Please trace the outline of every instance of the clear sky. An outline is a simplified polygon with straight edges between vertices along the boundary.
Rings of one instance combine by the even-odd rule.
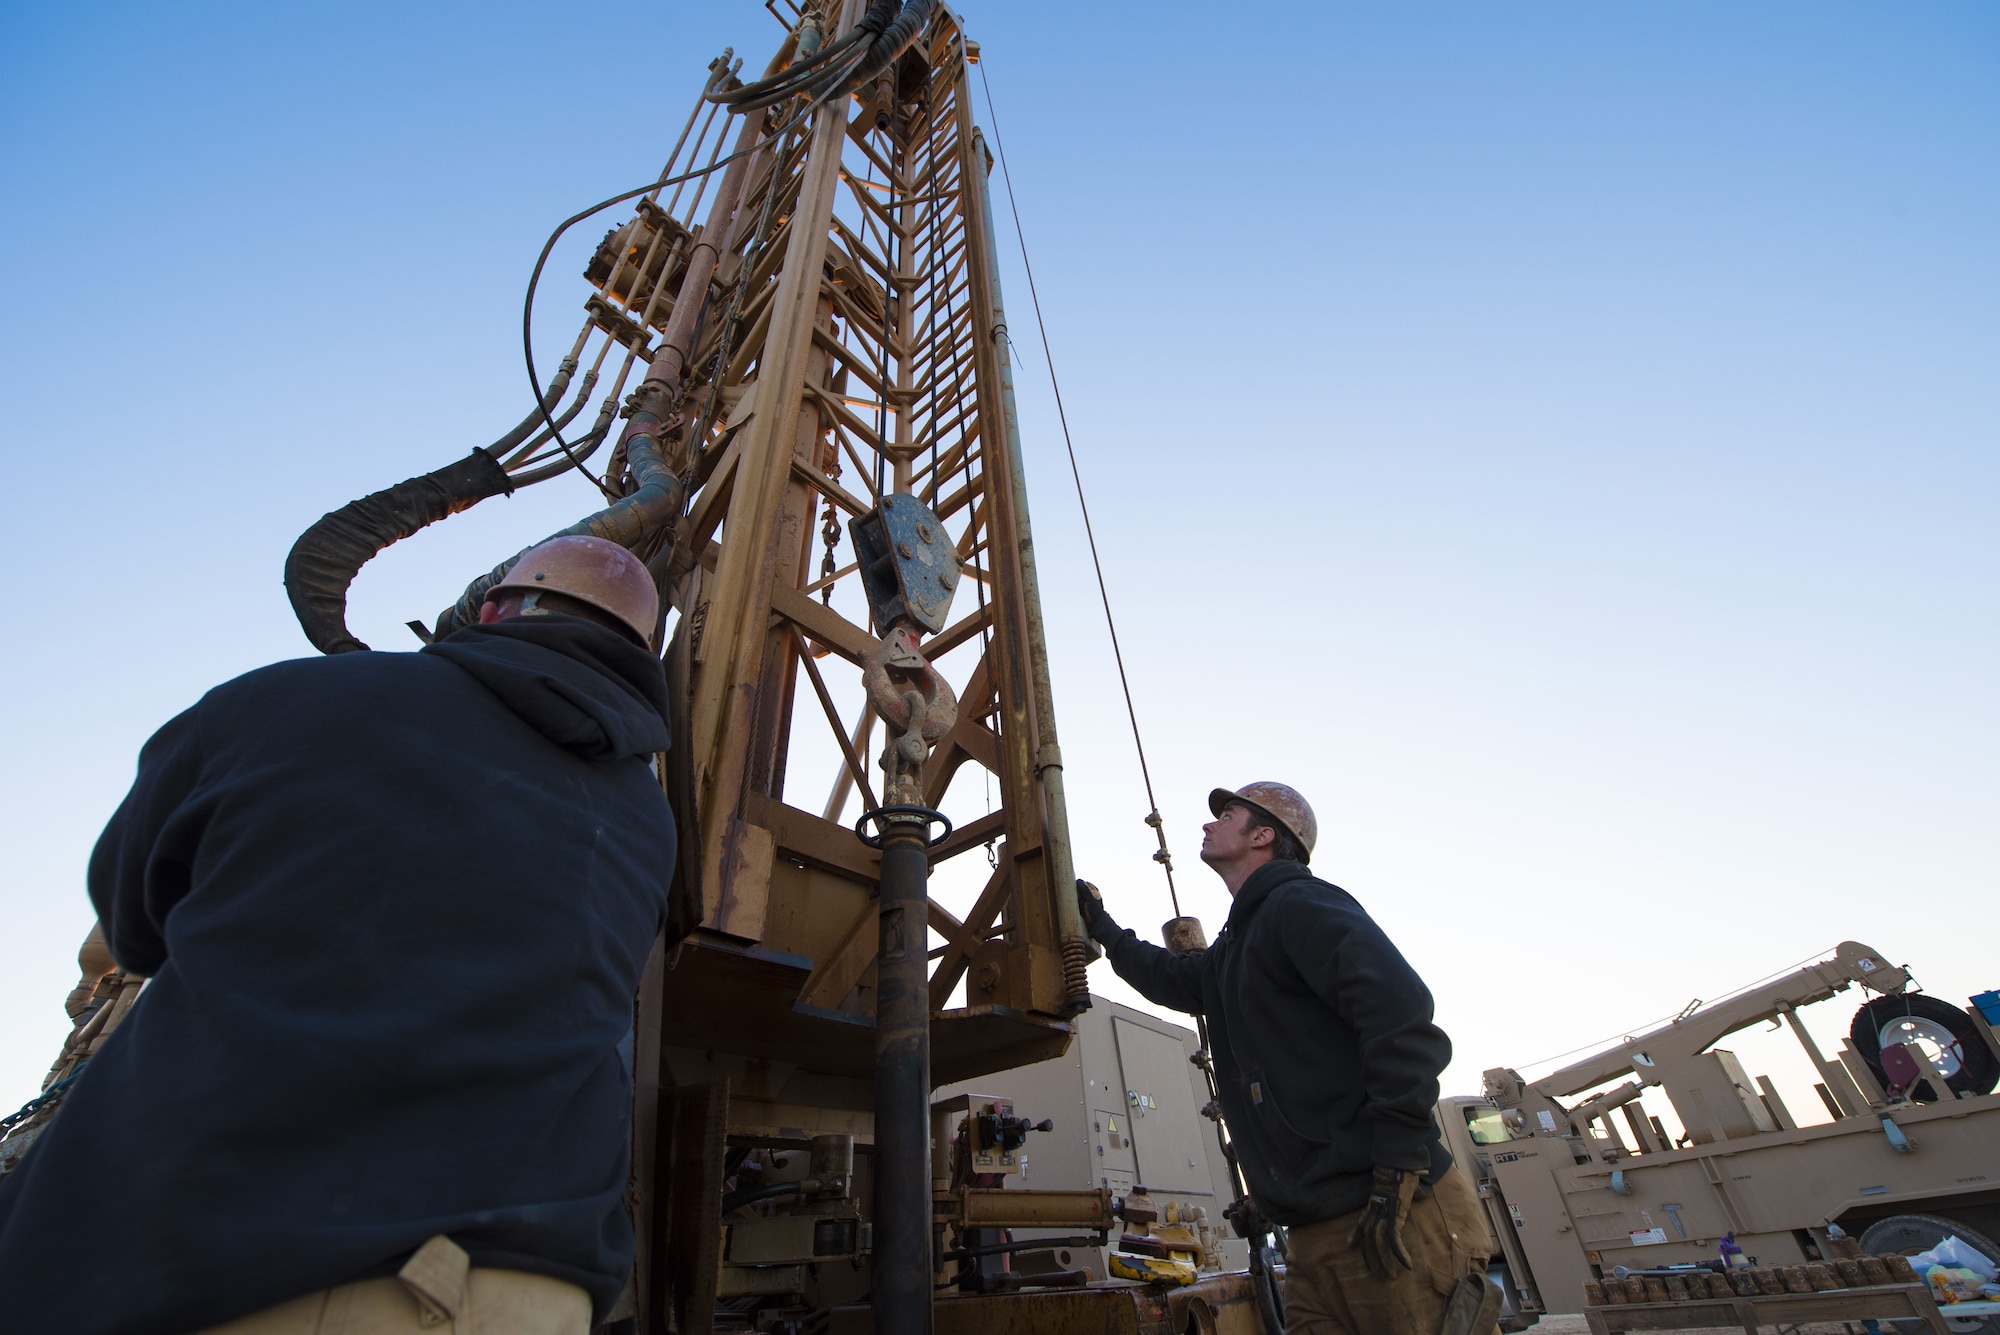
[[[1367,905],[1431,982],[1458,1053],[1447,1088],[1667,1015],[1852,937],[1872,943],[1953,1002],[2000,983],[1996,949],[1996,423],[2000,423],[2000,11],[1987,4],[1494,4],[1060,5],[1022,1],[965,13],[983,47],[1186,903],[1217,931],[1228,900],[1194,856],[1207,788],[1266,776],[1293,782],[1319,809],[1318,869]],[[7,721],[0,799],[0,1104],[29,1098],[61,1039],[74,949],[91,921],[81,870],[149,732],[221,679],[308,650],[278,582],[289,543],[326,509],[464,455],[525,412],[517,320],[528,263],[555,220],[657,171],[711,57],[727,43],[761,62],[779,32],[758,4],[141,4],[17,3],[0,44],[0,362],[7,408],[0,534],[13,616],[0,653]],[[1007,279],[1080,867],[1142,931],[1169,916],[1020,270],[1009,239]],[[355,586],[353,626],[395,650],[478,569],[594,507],[586,485],[566,478],[453,519],[377,559]],[[571,330],[593,224],[551,266],[549,350]],[[1852,1006],[1832,1002],[1816,1027],[1837,1038]]]

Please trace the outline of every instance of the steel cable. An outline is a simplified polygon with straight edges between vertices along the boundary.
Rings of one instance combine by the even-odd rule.
[[[982,85],[994,129],[994,138],[1037,322],[1091,557],[1149,806],[1146,823],[1154,829],[1160,847],[1153,857],[1163,867],[1175,916],[1182,916],[1162,820],[1155,797],[1139,725],[1085,494],[1033,275],[990,90],[983,60],[979,66]]]
[[[1162,821],[1154,795],[1138,723],[1082,483],[1025,242],[985,69],[982,61],[979,73],[993,126],[995,147],[1001,166],[1042,342],[1091,555],[1150,808],[1146,822],[1154,828],[1160,846],[1154,858],[1163,866],[1176,918],[1182,916]],[[1284,1303],[1266,1249],[1266,1237],[1275,1237],[1280,1253],[1284,1250],[1283,1233],[1256,1214],[1234,1147],[1220,1112],[1220,1097],[1206,1017],[1198,1015],[1196,1019],[1199,1049],[1194,1063],[1202,1070],[1215,1114],[1217,1141],[1227,1163],[1237,1199],[1229,1210],[1248,1205],[1252,1213],[1237,1225],[1250,1244],[1253,1291],[1264,1326],[1273,1330],[1284,1326]]]

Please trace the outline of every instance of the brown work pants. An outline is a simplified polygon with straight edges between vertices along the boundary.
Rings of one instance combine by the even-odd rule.
[[[580,1287],[546,1276],[511,1270],[470,1267],[465,1252],[441,1234],[424,1244],[397,1276],[359,1281],[322,1290],[203,1331],[197,1335],[589,1335],[592,1310],[590,1298]]]
[[[1451,1295],[1462,1275],[1485,1276],[1490,1237],[1472,1185],[1462,1170],[1454,1166],[1433,1188],[1420,1188],[1399,1235],[1413,1263],[1407,1271],[1394,1266],[1388,1278],[1368,1274],[1360,1250],[1349,1243],[1364,1210],[1289,1230],[1284,1294],[1286,1335],[1439,1335]]]

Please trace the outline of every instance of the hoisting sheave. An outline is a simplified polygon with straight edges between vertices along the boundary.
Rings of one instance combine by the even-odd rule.
[[[870,513],[851,519],[849,526],[867,599],[877,627],[885,630],[904,618],[933,634],[942,630],[961,574],[956,550],[945,537],[944,523],[914,495],[890,494]]]

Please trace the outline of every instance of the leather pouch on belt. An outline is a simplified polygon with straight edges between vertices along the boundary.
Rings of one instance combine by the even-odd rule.
[[[465,1304],[470,1263],[468,1254],[443,1234],[432,1237],[412,1255],[397,1275],[418,1302],[420,1324],[427,1329],[455,1323]]]
[[[1440,1335],[1486,1335],[1495,1329],[1501,1303],[1500,1290],[1485,1276],[1464,1275],[1450,1297]]]

